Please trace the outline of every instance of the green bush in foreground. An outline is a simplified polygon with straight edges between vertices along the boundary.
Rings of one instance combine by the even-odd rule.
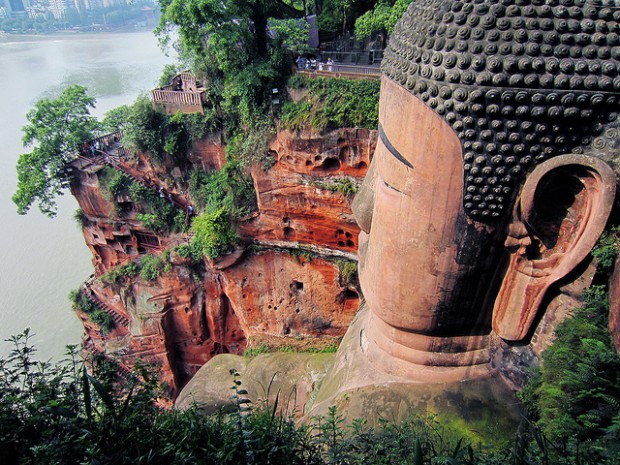
[[[581,449],[558,454],[536,428],[517,434],[514,448],[495,451],[491,445],[471,445],[456,432],[441,424],[432,415],[412,417],[401,423],[386,421],[378,428],[369,428],[361,418],[346,426],[334,406],[325,416],[316,417],[311,425],[298,425],[290,419],[276,414],[277,406],[253,406],[247,398],[238,373],[232,372],[232,413],[204,417],[198,405],[182,412],[162,408],[157,401],[160,394],[154,370],[143,367],[126,379],[117,376],[117,369],[112,362],[100,359],[88,366],[78,360],[75,346],[69,348],[67,361],[54,365],[34,361],[35,349],[28,344],[29,335],[27,331],[9,339],[14,348],[0,363],[0,463],[5,465],[22,464],[218,464],[280,464],[337,465],[371,464],[454,465],[615,464],[618,456],[603,457],[587,440],[580,443]]]

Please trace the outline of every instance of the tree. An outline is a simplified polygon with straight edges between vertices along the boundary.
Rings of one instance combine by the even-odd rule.
[[[304,53],[309,51],[309,31],[310,27],[308,22],[303,19],[270,19],[269,24],[270,30],[275,33],[282,42],[285,47],[296,53]]]
[[[358,39],[370,38],[373,34],[378,33],[388,34],[392,32],[396,23],[404,13],[412,0],[380,0],[372,10],[366,12],[355,21],[355,34]]]
[[[229,35],[231,29],[244,30],[242,36],[250,36],[251,40],[241,44],[247,48],[253,48],[258,57],[266,58],[268,54],[268,41],[267,26],[269,18],[281,19],[295,17],[301,17],[304,13],[279,0],[160,0],[160,6],[162,14],[159,25],[155,32],[161,37],[165,38],[170,30],[176,25],[183,47],[188,47],[198,51],[204,47],[207,38],[213,35]]]
[[[127,105],[121,105],[110,110],[106,112],[102,121],[102,130],[109,132],[115,132],[122,129],[124,125],[126,125],[130,117],[131,113],[131,107]]]
[[[238,241],[238,237],[231,225],[230,215],[226,208],[223,206],[195,217],[191,228],[194,233],[193,241],[203,252],[207,256],[213,259],[230,252],[234,243]]]
[[[159,25],[155,31],[165,45],[173,34],[179,38],[180,57],[195,74],[209,82],[215,108],[221,108],[226,115],[227,127],[235,129],[240,126],[249,127],[267,110],[272,88],[283,87],[291,68],[290,58],[283,51],[282,38],[275,38],[268,34],[268,21],[272,18],[279,19],[299,17],[303,16],[303,11],[298,10],[279,0],[161,0],[160,5],[162,13]]]
[[[22,139],[24,147],[35,146],[31,152],[21,155],[17,163],[17,171],[18,179],[17,190],[12,199],[16,205],[19,214],[26,214],[36,201],[41,212],[50,217],[55,217],[57,209],[55,198],[63,193],[63,187],[68,179],[63,169],[74,157],[84,142],[93,138],[94,132],[98,127],[97,119],[89,114],[95,103],[95,99],[87,94],[87,90],[84,86],[75,85],[67,88],[55,99],[46,98],[39,100],[26,116],[28,122],[22,129],[24,135]]]

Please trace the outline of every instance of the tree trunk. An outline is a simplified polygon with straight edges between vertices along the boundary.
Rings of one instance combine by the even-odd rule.
[[[251,18],[254,25],[254,29],[255,43],[257,51],[258,56],[264,58],[268,56],[267,45],[267,17],[260,13],[261,12],[253,11]]]

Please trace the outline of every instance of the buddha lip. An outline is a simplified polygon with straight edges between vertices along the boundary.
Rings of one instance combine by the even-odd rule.
[[[380,138],[382,142],[387,149],[389,153],[402,163],[408,167],[413,168],[412,164],[394,147],[385,133],[383,129],[381,124],[379,124],[378,130]]]

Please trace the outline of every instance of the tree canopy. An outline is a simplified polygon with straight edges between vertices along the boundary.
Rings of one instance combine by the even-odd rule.
[[[356,19],[355,24],[355,36],[362,39],[371,37],[373,34],[381,32],[391,34],[396,23],[404,13],[412,0],[379,0],[375,5],[373,9],[368,11]]]
[[[229,35],[233,29],[244,32],[242,36],[252,37],[250,41],[244,41],[241,45],[246,48],[253,48],[257,56],[265,58],[268,52],[267,47],[268,40],[267,23],[269,18],[285,19],[283,18],[301,17],[304,13],[279,0],[160,0],[160,6],[162,14],[156,33],[163,37],[167,35],[171,28],[177,27],[183,46],[199,51],[206,45],[209,37],[214,35],[218,36]]]
[[[269,101],[272,87],[283,87],[292,66],[282,46],[283,38],[268,34],[268,22],[274,19],[299,18],[303,16],[303,12],[279,0],[161,0],[160,5],[162,14],[159,25],[155,32],[164,44],[169,42],[173,31],[179,35],[178,47],[181,60],[198,76],[208,81],[214,107],[221,108],[222,114],[226,114],[226,124],[231,128],[252,126],[256,119],[262,117]]]
[[[22,129],[24,147],[33,147],[33,151],[20,155],[17,164],[17,173],[18,179],[17,190],[12,199],[16,205],[19,214],[26,214],[33,204],[37,203],[40,211],[50,217],[55,217],[57,210],[55,198],[61,194],[67,178],[63,171],[66,163],[72,159],[85,141],[92,139],[98,124],[97,119],[90,114],[90,109],[95,107],[95,99],[87,93],[87,89],[82,86],[74,85],[67,88],[55,99],[46,98],[39,100],[26,116],[28,122]]]

